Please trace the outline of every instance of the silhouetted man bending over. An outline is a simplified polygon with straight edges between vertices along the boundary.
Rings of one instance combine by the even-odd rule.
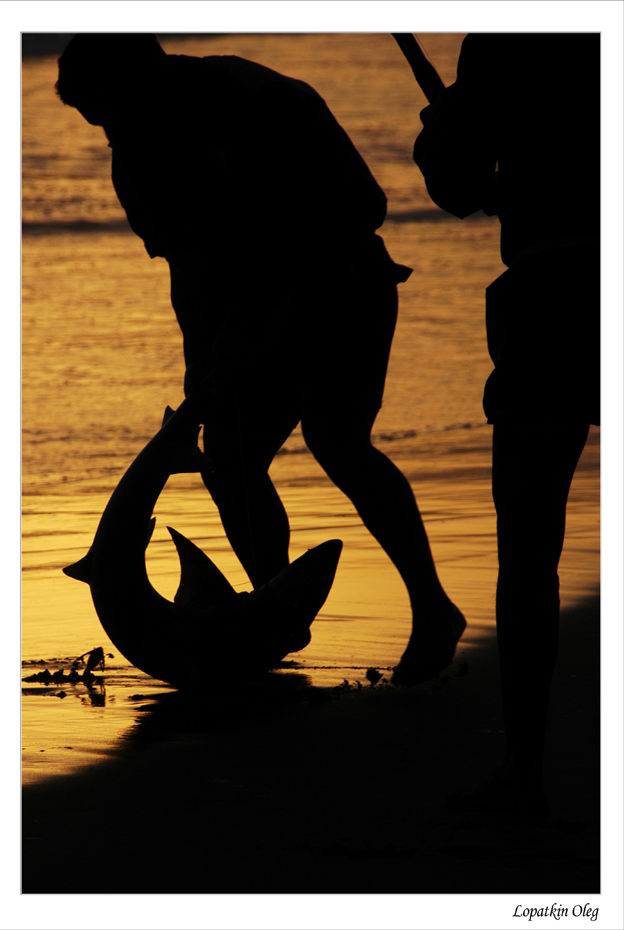
[[[466,623],[441,587],[415,500],[405,476],[371,443],[371,430],[381,404],[397,309],[397,283],[407,279],[410,270],[393,263],[376,231],[386,216],[386,198],[352,143],[317,93],[310,86],[238,57],[167,55],[151,35],[76,35],[59,60],[58,94],[65,103],[77,108],[90,123],[103,126],[113,152],[113,183],[133,230],[143,239],[149,256],[163,256],[170,265],[172,302],[183,334],[186,369],[185,390],[198,399],[203,417],[205,451],[213,467],[202,476],[219,510],[228,539],[255,587],[265,582],[288,564],[289,520],[267,472],[273,458],[299,421],[308,447],[334,483],[350,498],[365,524],[397,567],[409,591],[415,628],[397,673],[398,680],[430,678],[449,662]]]
[[[425,127],[415,142],[414,157],[424,175],[430,195],[445,210],[463,218],[481,208],[501,218],[501,258],[509,269],[486,289],[487,344],[495,367],[485,386],[484,409],[493,427],[493,494],[497,513],[499,565],[497,615],[507,746],[505,764],[496,785],[466,801],[474,806],[544,810],[542,758],[549,690],[558,648],[559,598],[558,564],[563,545],[568,490],[591,424],[599,421],[599,35],[490,35],[469,35],[462,45],[456,81],[422,116]]]

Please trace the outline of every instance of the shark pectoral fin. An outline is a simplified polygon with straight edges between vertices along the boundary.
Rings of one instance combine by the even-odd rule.
[[[70,577],[88,584],[90,583],[91,575],[91,569],[93,558],[92,549],[85,556],[76,562],[61,569],[65,574]]]
[[[178,552],[181,569],[181,580],[173,602],[183,606],[197,608],[208,608],[235,598],[236,591],[217,567],[203,551],[183,535],[171,527],[167,527]]]

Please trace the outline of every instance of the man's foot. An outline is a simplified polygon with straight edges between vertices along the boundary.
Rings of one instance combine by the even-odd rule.
[[[477,813],[509,817],[516,817],[533,822],[547,819],[549,812],[548,802],[542,787],[521,779],[507,777],[498,772],[494,779],[472,792],[464,795],[452,795],[447,798],[446,811],[458,813]]]
[[[452,662],[458,643],[466,628],[466,621],[460,610],[454,604],[450,604],[425,630],[421,628],[411,637],[407,647],[399,663],[394,669],[392,680],[393,685],[413,686],[435,677]]]

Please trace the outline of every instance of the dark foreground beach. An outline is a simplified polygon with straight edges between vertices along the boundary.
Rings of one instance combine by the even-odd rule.
[[[548,781],[553,813],[545,823],[445,812],[446,795],[476,785],[492,773],[502,746],[494,638],[463,654],[440,679],[414,690],[378,685],[337,689],[309,687],[302,675],[281,675],[251,684],[237,682],[196,699],[170,692],[148,711],[115,757],[80,773],[23,789],[23,892],[28,893],[538,893],[598,893],[599,885],[599,603],[597,597],[563,613],[561,650],[551,720]]]

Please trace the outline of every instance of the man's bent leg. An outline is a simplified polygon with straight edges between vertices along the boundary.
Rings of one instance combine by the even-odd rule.
[[[413,684],[434,676],[452,660],[457,642],[465,629],[464,618],[445,593],[436,572],[425,528],[409,482],[395,465],[371,443],[371,431],[382,400],[398,305],[397,280],[403,280],[391,266],[380,239],[367,259],[364,255],[355,275],[336,276],[319,302],[325,313],[325,326],[319,330],[328,344],[318,347],[318,357],[325,361],[321,376],[314,377],[314,387],[303,410],[302,427],[306,443],[330,478],[352,502],[365,525],[395,565],[408,589],[412,610],[413,628],[410,640],[392,679],[397,684]]]
[[[465,620],[446,594],[438,577],[424,525],[410,484],[393,462],[371,444],[369,425],[338,424],[333,428],[325,417],[304,417],[302,424],[304,437],[310,449],[333,482],[352,502],[365,525],[389,557],[399,572],[407,588],[412,608],[413,629],[410,641],[393,678],[396,684],[412,684],[434,676],[452,660],[456,645],[465,628]]]

